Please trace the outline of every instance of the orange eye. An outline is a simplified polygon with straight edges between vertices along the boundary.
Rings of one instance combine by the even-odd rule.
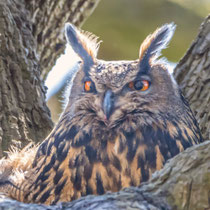
[[[142,86],[141,91],[146,91],[149,87],[150,83],[149,85],[149,81],[145,80],[140,81],[143,83],[143,88]]]
[[[93,82],[89,81],[86,81],[84,84],[84,88],[86,92],[89,92],[93,90],[94,89],[94,85]]]
[[[145,80],[137,80],[139,81],[134,81],[133,83],[133,81],[128,84],[129,88],[133,90],[136,89],[134,90],[146,91],[149,87],[150,83],[149,85],[149,81]]]

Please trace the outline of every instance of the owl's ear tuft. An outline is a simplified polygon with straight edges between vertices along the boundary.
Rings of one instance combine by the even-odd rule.
[[[99,41],[98,43],[98,37],[93,34],[92,34],[89,32],[85,32],[81,30],[76,28],[76,27],[69,23],[66,23],[65,26],[65,31],[66,39],[73,49],[83,61],[84,65],[89,66],[91,66],[94,62],[96,59],[97,53],[100,43]]]
[[[159,28],[152,34],[149,35],[140,46],[139,54],[139,58],[141,66],[146,66],[150,64],[156,60],[161,54],[161,50],[165,48],[166,48],[172,37],[174,33],[176,26],[174,23],[169,23],[171,24],[166,24]]]

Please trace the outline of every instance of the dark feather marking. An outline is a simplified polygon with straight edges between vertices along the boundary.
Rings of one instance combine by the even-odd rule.
[[[125,170],[125,175],[129,177],[131,176],[131,171],[129,167],[129,165]]]
[[[190,145],[193,145],[193,142],[191,136],[189,136],[188,131],[187,133],[186,129],[184,129],[184,132],[187,137],[186,141],[188,141]],[[192,131],[193,133],[193,128]]]
[[[83,191],[82,189],[81,194],[82,197],[87,195],[86,192],[87,191]]]
[[[64,142],[64,141],[60,143],[56,149],[57,149],[57,155],[59,158],[59,155],[61,155],[65,146],[66,142]]]
[[[167,159],[171,157],[169,153],[169,150],[167,141],[164,136],[164,131],[162,131],[159,127],[158,129],[155,133],[155,137],[154,135],[153,139],[154,137],[157,142],[156,144],[158,145],[161,153],[165,160],[166,159]]]
[[[71,201],[74,200],[78,199],[77,198],[77,195],[75,191],[74,192],[72,197],[71,195]]]
[[[120,161],[117,156],[114,156],[112,163],[115,168],[119,171],[121,171],[122,167],[121,169],[121,165]]]
[[[76,168],[84,164],[83,161],[84,163],[83,158],[80,154],[76,156],[74,163],[74,167]]]
[[[191,142],[192,144],[196,143],[197,144],[201,142],[203,142],[203,140],[200,132],[198,127],[194,126],[196,127],[192,127],[194,125],[191,125],[192,129],[193,135],[194,135],[191,139],[191,141],[193,137],[193,142]]]
[[[156,169],[156,155],[155,148],[153,147],[147,147],[149,148],[145,149],[145,158],[146,162],[149,166],[149,167],[154,169],[155,167]]]
[[[36,156],[34,159],[32,166],[32,167],[36,167],[37,162],[36,161],[38,158],[39,160],[39,157],[43,156],[41,155],[46,155],[47,150],[47,146],[48,142],[46,139],[39,147],[37,151]]]
[[[41,175],[40,179],[41,181],[42,182],[43,182],[49,178],[49,175],[43,175],[45,174]]]
[[[184,149],[185,149],[191,146],[192,145],[188,142],[190,141],[186,141],[185,139],[182,139],[181,143]]]
[[[119,142],[119,146],[118,153],[120,153],[121,154],[124,150],[126,147],[125,148],[125,143],[123,142],[122,137],[120,137]]]
[[[121,176],[121,174],[119,178],[115,176],[112,177],[113,181],[114,184],[114,188],[117,189],[117,191],[121,190],[122,188]],[[108,186],[105,187],[108,189],[109,189],[113,188],[113,186],[108,185]]]
[[[35,203],[37,197],[40,193],[40,191],[36,192],[33,196],[32,199]],[[26,199],[26,196],[25,197]]]
[[[39,200],[40,203],[44,203],[49,197],[52,190],[52,188],[51,188],[45,192],[41,197]]]
[[[166,142],[168,146],[168,150],[169,150],[171,154],[171,158],[172,157],[176,155],[180,152],[175,140],[174,141],[174,137],[173,139],[167,131],[166,131],[164,135],[165,135],[165,138],[167,142]],[[163,143],[164,145],[164,142]]]
[[[55,165],[54,164],[56,160],[56,155],[54,153],[52,156],[49,164],[51,165]]]
[[[135,182],[132,178],[132,176],[129,184],[131,186],[135,186]]]
[[[148,180],[149,178],[149,174],[147,169],[145,169],[145,165],[144,160],[139,154],[138,159],[138,168],[142,169],[141,170],[141,178],[140,182],[143,182]]]
[[[121,178],[118,180],[116,180],[118,190],[119,190],[123,187],[122,186]]]
[[[162,136],[162,131],[158,129],[156,133],[153,128],[150,126],[146,126],[143,130],[142,135],[143,133],[143,138],[148,146],[147,149],[144,150],[145,156],[145,163],[147,163],[150,167],[155,168],[156,168],[156,158],[155,145],[159,144],[157,142],[158,135],[160,137],[160,141],[162,140],[163,134]],[[161,143],[162,145],[162,142]]]
[[[91,177],[93,168],[94,167],[90,164],[87,164],[89,165],[85,165],[84,168],[84,177],[87,182]]]
[[[164,159],[165,160],[169,159],[171,157],[169,153],[168,146],[165,144],[159,144],[159,148],[162,155]]]
[[[183,137],[182,132],[178,125],[177,125],[176,129],[177,127],[178,137],[178,141],[179,139],[181,143],[184,149],[184,150],[190,146],[192,145],[187,141],[189,140],[187,140]]]
[[[105,154],[103,157],[102,159],[101,157],[102,163],[105,167],[106,166],[110,163],[110,161],[108,155],[109,154]]]
[[[109,177],[113,177],[113,173],[109,166],[108,166],[104,169],[106,169],[107,174]]]
[[[92,147],[88,145],[87,145],[85,149],[86,154],[91,164],[92,163],[97,161],[97,151]]]
[[[104,190],[103,183],[101,177],[101,175],[97,173],[96,175],[97,189],[97,194],[101,195],[104,194],[105,191]]]
[[[75,189],[79,191],[81,188],[82,181],[81,183],[82,179],[82,175],[80,171],[80,168],[77,168],[76,171],[76,175],[74,176],[73,185]]]
[[[46,165],[45,166],[42,172],[44,174],[48,172],[53,166],[55,162],[55,154],[53,154],[53,156],[51,158],[50,162]]]
[[[44,191],[44,190],[47,186],[47,184],[45,183],[41,183],[39,190],[39,191],[34,194],[32,199],[35,203],[37,197],[40,193],[40,192]],[[24,197],[27,198],[29,194],[29,193]]]
[[[162,134],[163,131],[159,129],[155,132],[153,127],[151,126],[144,126],[142,129],[142,133],[144,141],[148,144],[146,145],[152,144],[152,145],[156,143],[157,141],[157,137],[161,140],[163,136],[163,132]]]
[[[146,159],[148,160],[147,163],[152,167],[156,167],[156,159],[155,146],[158,145],[160,149],[160,151],[165,160],[171,158],[173,153],[174,154],[178,154],[175,152],[179,152],[179,150],[173,138],[172,139],[168,132],[159,128],[156,129],[158,130],[154,130],[151,126],[148,126],[144,128],[142,133],[143,137],[147,143],[147,145],[150,145],[146,151],[145,149]],[[169,152],[172,152],[172,155],[171,153]]]
[[[56,148],[58,148],[59,144],[63,141],[64,141],[64,133],[62,136],[60,133],[56,133],[58,134],[55,134],[53,143]],[[51,147],[52,147],[52,146],[51,145]]]
[[[48,157],[51,153],[52,148],[53,144],[53,142],[50,142],[50,143],[47,149],[47,155]]]
[[[72,142],[72,146],[75,147],[79,147],[87,145],[91,140],[92,138],[92,133],[90,129],[89,133],[86,133],[84,130],[82,136],[78,138],[80,139],[76,141],[74,141]]]
[[[81,128],[74,125],[70,128],[70,129],[66,134],[65,136],[67,140],[71,139],[75,139],[74,138],[80,129]]]
[[[1,180],[0,182],[0,186],[9,185],[10,185],[15,188],[18,189],[20,188],[18,187],[10,181],[8,180]]]
[[[86,195],[88,195],[93,194],[93,190],[92,189],[89,185],[88,183],[86,186]]]
[[[39,192],[40,190],[40,192],[44,191],[44,190],[47,186],[49,184],[45,183],[41,183],[40,188]]]
[[[35,186],[36,184],[35,188],[36,190],[36,187],[39,185],[37,185],[39,181],[42,182],[46,181],[49,177],[49,175],[46,175],[46,174],[42,172],[43,173],[40,173],[35,182]]]
[[[25,193],[24,199],[26,199],[27,200],[29,195],[30,195],[32,191],[28,191],[26,195]]]
[[[64,171],[62,170],[58,170],[55,175],[53,181],[55,185],[59,182],[63,175]]]
[[[43,153],[41,154],[44,155],[46,154],[46,152],[48,141],[44,141],[40,146],[39,150]]]
[[[77,166],[79,166],[78,161],[78,160],[80,156],[80,154],[76,156],[75,159],[73,158],[69,160],[69,168],[72,169],[76,167]]]
[[[67,141],[72,140],[74,139],[80,128],[81,127],[78,127],[74,125],[72,126],[71,127],[71,128],[61,135],[60,134],[60,133],[55,134],[54,140],[54,144],[57,149],[59,145],[59,144],[65,140]]]
[[[69,163],[68,165],[70,169],[73,169],[74,167],[74,161],[75,160],[71,159],[70,158]]]
[[[57,171],[60,165],[60,162],[57,160],[56,160],[53,166],[54,171]]]
[[[60,198],[60,195],[57,195],[55,199],[50,205],[56,205]]]
[[[69,143],[64,150],[65,144],[66,143],[61,143],[63,144],[60,144],[57,150],[57,159],[59,162],[63,162],[66,158],[70,147]]]
[[[138,146],[134,146],[134,141],[136,141],[135,137],[136,138],[134,131],[133,133],[133,131],[129,132],[125,132],[124,130],[124,134],[125,136],[127,141],[128,151],[126,156],[128,161],[131,162],[132,162],[133,159],[136,153],[137,147]]]
[[[65,178],[62,182],[57,185],[55,189],[55,195],[60,195],[61,191],[63,188],[67,180],[67,178]]]
[[[101,148],[102,150],[106,149],[107,145],[107,142],[109,141],[101,141]]]

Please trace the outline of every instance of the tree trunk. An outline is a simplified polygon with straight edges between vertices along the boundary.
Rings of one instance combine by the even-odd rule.
[[[176,80],[180,86],[184,95],[188,100],[198,122],[200,126],[202,135],[203,135],[204,139],[210,139],[210,14],[202,24],[197,37],[189,49],[186,54],[181,60],[177,66],[175,70],[175,76]]]
[[[94,8],[98,1],[82,0],[63,1],[31,0],[4,0],[0,2],[0,43],[1,47],[0,56],[0,108],[1,112],[0,117],[0,137],[1,143],[0,148],[7,149],[12,140],[22,140],[25,144],[30,138],[37,142],[46,135],[52,126],[50,115],[45,103],[44,98],[45,89],[41,80],[41,75],[45,76],[47,71],[51,68],[57,57],[64,50],[63,33],[59,31],[67,20],[79,25],[84,19]],[[139,187],[131,187],[116,193],[110,193],[100,196],[87,196],[75,201],[68,203],[63,203],[56,206],[48,207],[43,205],[29,204],[25,204],[1,197],[3,200],[0,204],[0,209],[18,209],[102,209],[184,209],[210,209],[210,141],[207,141],[202,144],[192,147],[181,153],[169,161],[161,171],[155,173],[151,180],[147,183],[143,184]],[[209,105],[210,93],[210,16],[208,16],[202,25],[198,36],[184,57],[177,66],[175,71],[175,75],[185,95],[188,99],[200,125],[204,137],[209,139],[210,117],[210,109]],[[83,13],[82,7],[88,13]]]
[[[1,0],[0,3],[0,158],[3,154],[3,151],[8,150],[9,146],[14,142],[21,141],[23,146],[32,140],[37,142],[45,138],[53,126],[50,116],[50,112],[45,103],[45,88],[41,78],[45,76],[49,69],[51,69],[59,55],[63,52],[65,47],[64,34],[62,30],[65,22],[69,21],[77,25],[81,24],[87,18],[100,0],[60,0],[56,1],[44,0]]]

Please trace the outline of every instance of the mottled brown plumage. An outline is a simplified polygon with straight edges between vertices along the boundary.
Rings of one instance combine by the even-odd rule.
[[[21,159],[21,153],[16,155],[16,160],[2,160],[1,165],[0,190],[12,198],[25,202],[30,202],[52,204],[62,201],[70,201],[89,194],[102,194],[108,191],[116,191],[129,186],[138,186],[142,181],[147,181],[153,172],[161,169],[167,160],[187,148],[202,141],[201,135],[195,119],[187,103],[183,97],[176,83],[168,71],[168,64],[157,59],[162,49],[166,47],[172,36],[175,28],[174,24],[167,24],[158,29],[144,41],[140,48],[139,60],[131,61],[117,61],[107,62],[96,58],[98,45],[96,36],[81,32],[72,25],[66,24],[66,36],[69,43],[82,60],[81,67],[74,75],[68,103],[59,121],[51,133],[41,145],[27,150],[28,156],[24,155],[25,163],[15,168],[13,164]]]

